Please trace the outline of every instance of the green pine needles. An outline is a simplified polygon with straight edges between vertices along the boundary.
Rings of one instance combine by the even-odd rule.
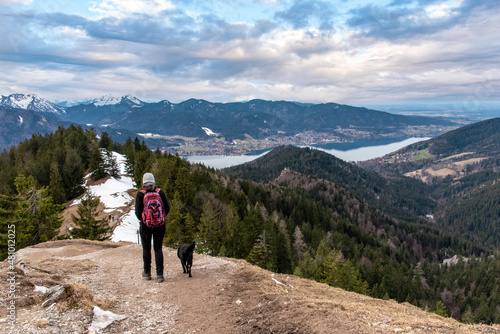
[[[71,238],[78,238],[103,241],[109,239],[111,235],[112,229],[109,225],[109,220],[107,217],[100,219],[97,218],[102,214],[102,210],[98,210],[98,208],[100,201],[89,189],[87,189],[78,207],[77,211],[78,217],[72,214],[72,221],[77,226],[70,230]]]

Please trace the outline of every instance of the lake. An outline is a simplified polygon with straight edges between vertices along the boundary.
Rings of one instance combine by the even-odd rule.
[[[318,146],[308,146],[326,152],[335,156],[340,159],[347,161],[364,161],[383,156],[387,154],[414,143],[430,139],[431,138],[409,138],[404,140],[393,142],[387,140],[383,141],[362,141],[354,143],[350,143],[330,144]],[[261,157],[267,154],[271,149],[262,153],[237,156],[219,156],[215,155],[201,156],[196,155],[184,157],[191,163],[201,163],[205,165],[216,169],[220,169],[245,163]],[[307,147],[305,146],[298,146],[301,147]]]

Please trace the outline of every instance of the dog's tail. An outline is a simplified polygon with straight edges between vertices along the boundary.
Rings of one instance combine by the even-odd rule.
[[[194,249],[196,245],[196,243],[194,240],[188,248],[188,251],[192,252]]]

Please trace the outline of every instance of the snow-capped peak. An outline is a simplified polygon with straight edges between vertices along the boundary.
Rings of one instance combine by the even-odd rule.
[[[108,94],[104,95],[102,97],[91,100],[91,104],[92,103],[96,106],[100,106],[118,104],[121,100],[121,98],[114,97]]]
[[[59,114],[65,113],[64,108],[60,107],[49,101],[39,97],[34,94],[22,94],[17,93],[6,96],[1,96],[0,106],[30,110],[38,112],[45,112]]]
[[[130,95],[127,95],[122,97],[122,101],[127,100],[132,103],[136,105],[143,105],[144,103],[142,101],[135,97]]]
[[[137,98],[130,95],[126,95],[121,97],[115,97],[111,95],[107,94],[108,95],[104,95],[100,98],[97,98],[90,101],[90,103],[92,103],[96,106],[101,106],[118,104],[122,102],[128,102],[129,104],[136,105],[143,105],[144,103]]]

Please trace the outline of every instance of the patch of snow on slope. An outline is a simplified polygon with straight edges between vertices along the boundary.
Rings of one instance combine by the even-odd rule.
[[[126,168],[125,164],[126,162],[126,158],[124,155],[114,152],[112,152],[113,156],[113,158],[115,158],[118,164],[120,170],[120,174],[124,177],[126,173]]]
[[[202,127],[202,128],[206,133],[207,135],[212,136],[216,136],[216,133],[215,133],[210,129],[206,127]]]
[[[127,177],[123,176],[122,178],[118,180],[112,177],[103,184],[98,185],[89,187],[90,189],[95,196],[99,196],[101,201],[105,206],[104,212],[109,212],[113,211],[118,208],[130,205],[132,201],[132,197],[126,192],[133,187],[133,182],[131,177]]]
[[[104,212],[108,213],[116,210],[122,208],[122,213],[120,217],[120,223],[115,229],[111,238],[113,242],[126,241],[137,242],[137,231],[139,227],[139,221],[135,216],[135,212],[132,205],[133,198],[126,192],[131,189],[135,189],[134,183],[131,177],[126,175],[125,165],[126,157],[113,151],[113,156],[116,160],[120,169],[121,178],[117,179],[112,177],[102,184],[89,187],[94,196],[98,196],[105,207]],[[82,200],[75,200],[71,205],[78,205]]]
[[[127,318],[127,316],[115,314],[109,311],[105,311],[101,309],[97,306],[94,306],[93,313],[93,318],[91,326],[88,329],[90,333],[94,332],[98,332],[108,326],[115,321],[119,321]]]
[[[113,242],[126,241],[134,242],[138,242],[137,237],[137,231],[139,228],[139,221],[136,217],[134,207],[132,207],[129,202],[130,211],[122,216],[120,218],[120,222],[118,226],[114,229],[111,239]],[[126,172],[125,164],[126,160],[125,156],[117,153],[113,151],[113,157],[116,158],[120,171],[122,178],[128,185],[129,189],[135,189],[133,181],[131,177],[125,176]],[[130,194],[129,196],[127,192],[127,194],[130,199]]]
[[[129,241],[134,243],[138,243],[138,236],[137,232],[139,229],[139,220],[136,218],[133,207],[130,212],[121,217],[120,223],[114,230],[111,239],[112,242]]]
[[[17,116],[19,117],[19,124],[22,125],[24,121],[22,117],[21,116]]]

